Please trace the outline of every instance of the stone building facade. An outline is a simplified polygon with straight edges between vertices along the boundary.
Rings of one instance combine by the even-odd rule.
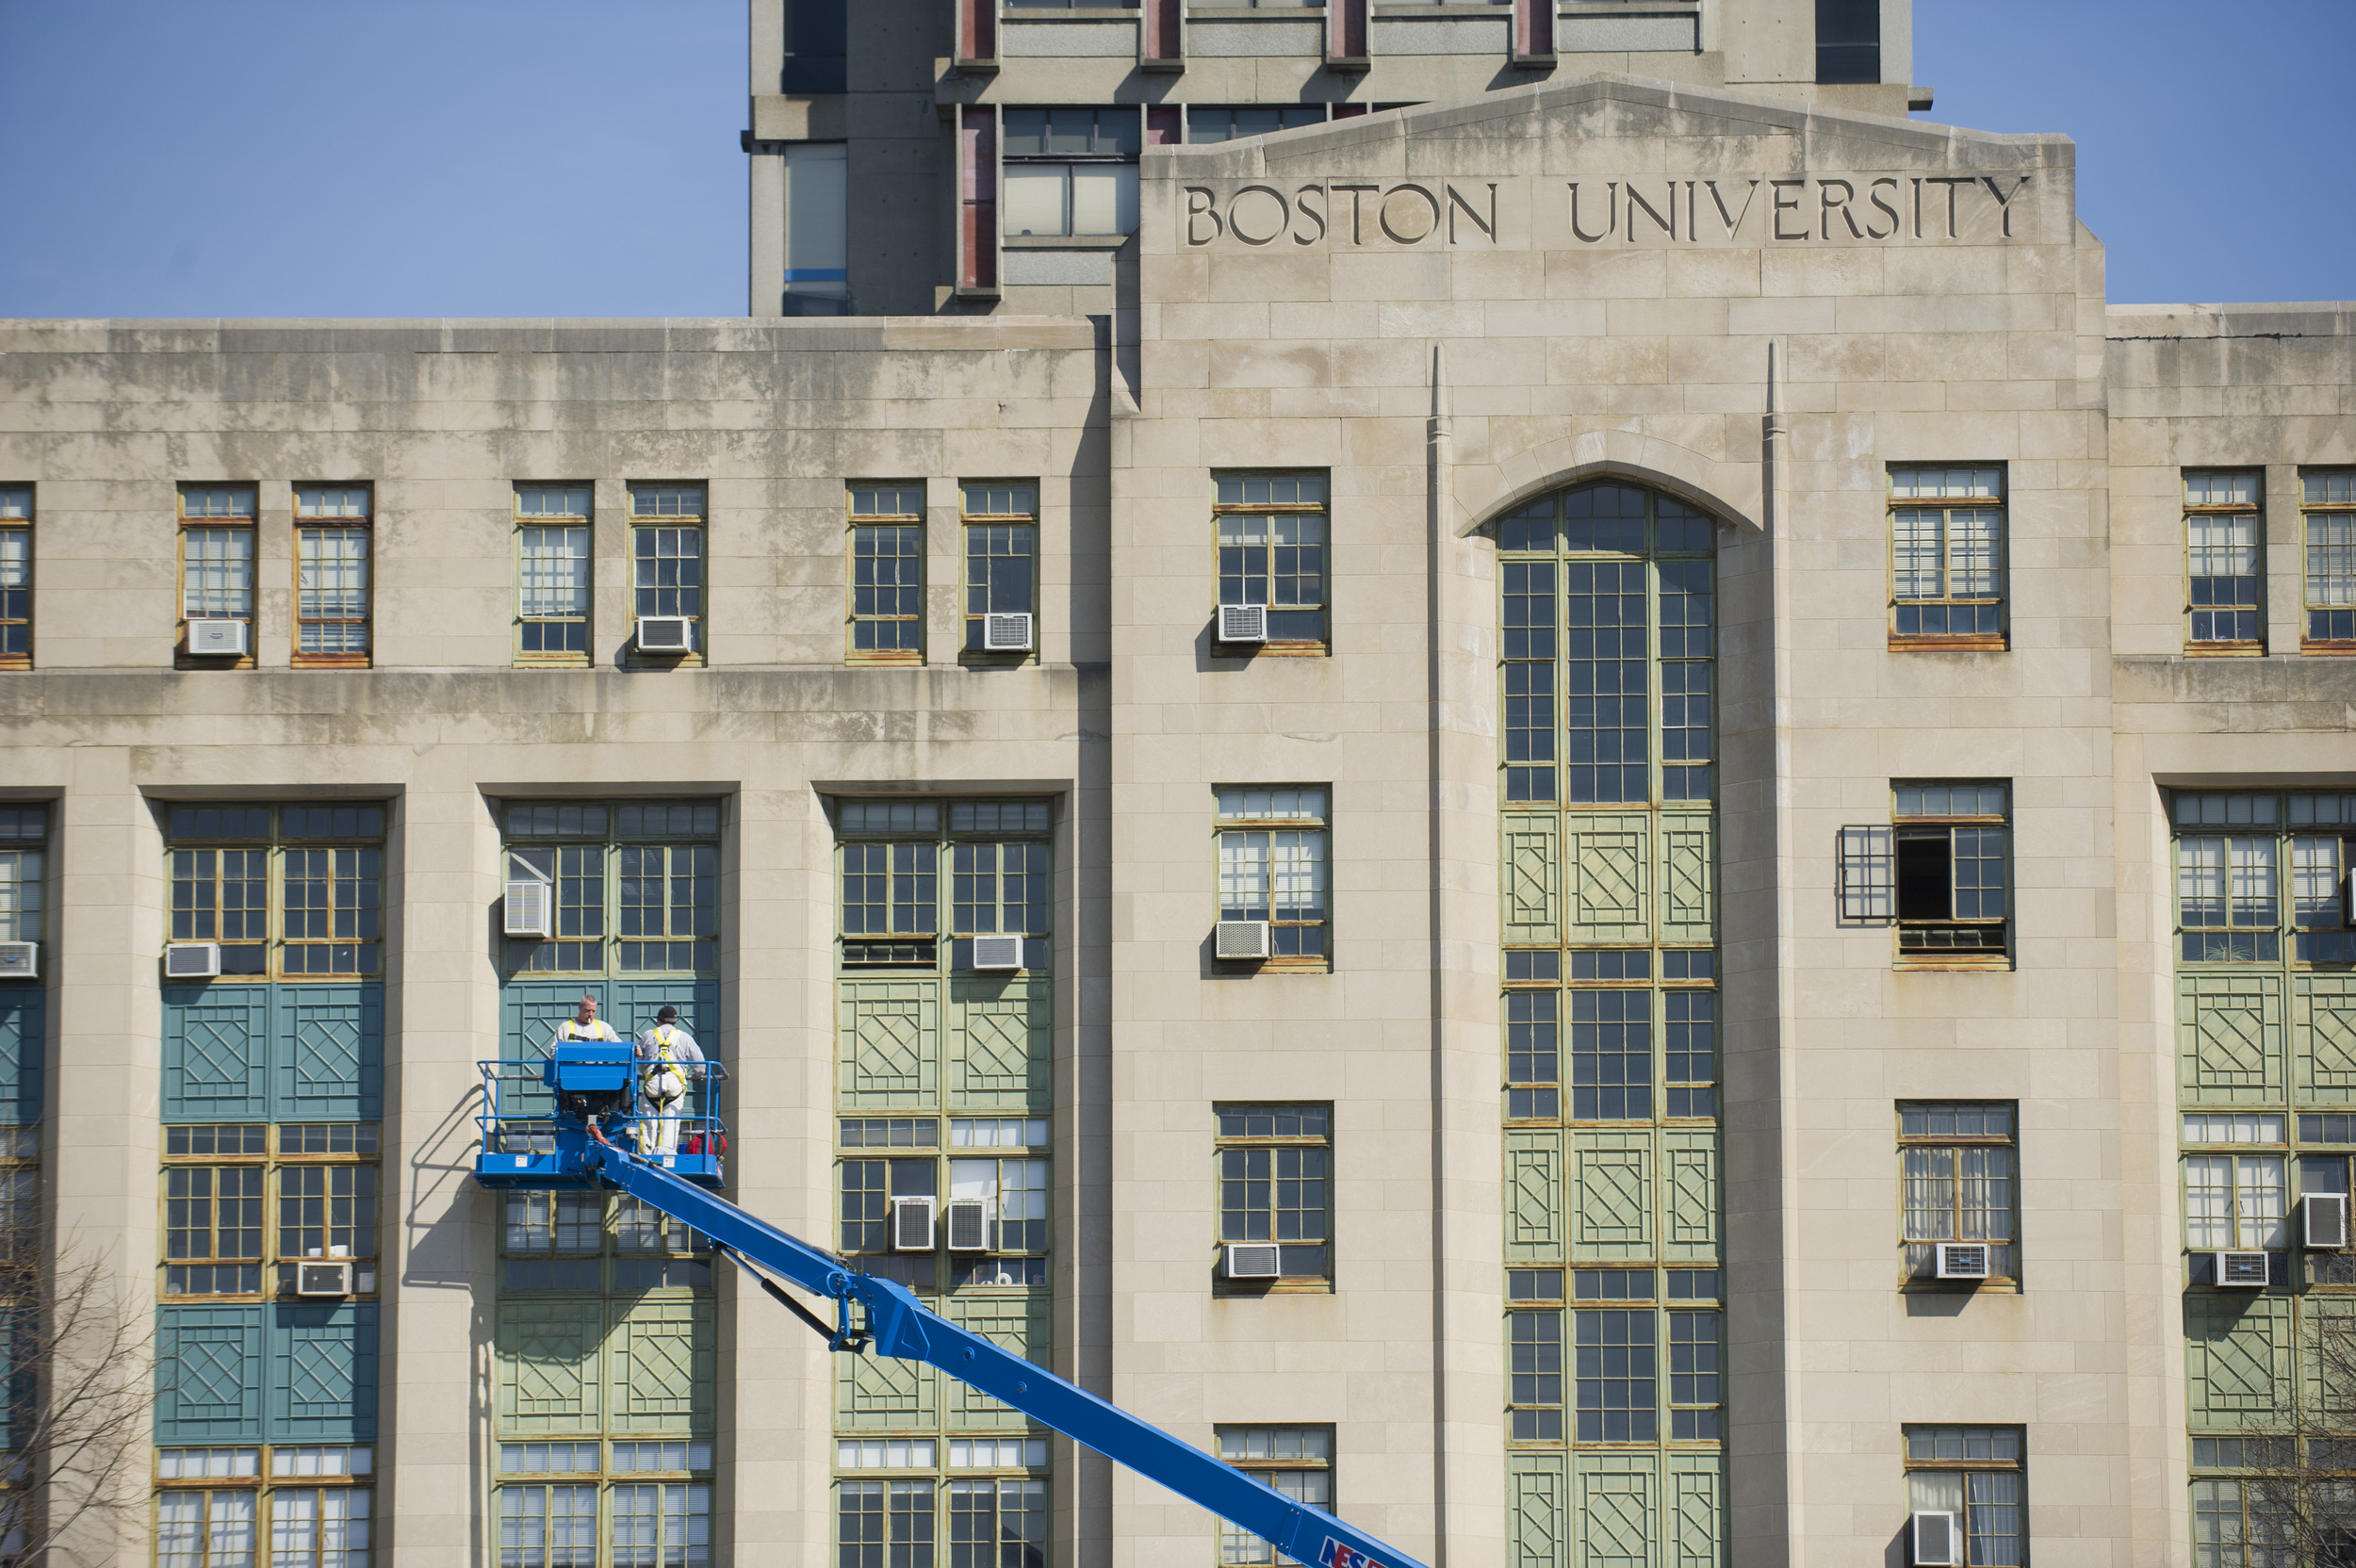
[[[10,1199],[61,1253],[100,1252],[155,1342],[148,1503],[75,1544],[86,1562],[906,1565],[1257,1563],[1264,1545],[951,1382],[828,1354],[690,1235],[621,1203],[477,1187],[487,1061],[528,1062],[585,993],[627,1034],[668,1004],[718,1063],[734,1200],[915,1285],[944,1311],[1437,1566],[1905,1562],[1916,1515],[1953,1515],[1972,1562],[2243,1564],[2245,1434],[2310,1398],[2298,1367],[2356,1279],[2312,1224],[2356,1148],[2356,348],[2346,305],[2110,306],[2067,142],[1910,122],[1903,5],[1882,8],[1867,81],[1841,6],[1375,7],[1353,57],[1350,4],[1276,12],[1168,11],[916,6],[754,8],[753,318],[735,321],[0,322],[0,940],[6,1138]],[[1017,114],[1133,114],[1134,233],[1021,246],[951,199],[977,106],[998,138]],[[849,193],[841,288],[779,291],[833,158]],[[983,1200],[984,1249],[898,1223],[956,1197]],[[843,91],[787,89],[842,37]],[[1242,110],[1308,106],[1310,122],[1241,136]],[[975,936],[1013,934],[1019,969],[976,968]],[[352,1267],[329,1295],[293,1291],[304,1260]],[[545,935],[509,935],[520,899],[548,904]]]

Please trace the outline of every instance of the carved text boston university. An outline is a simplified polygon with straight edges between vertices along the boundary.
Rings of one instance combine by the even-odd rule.
[[[2035,192],[2033,173],[1768,174],[1705,177],[1416,178],[1358,181],[1285,179],[1183,185],[1182,240],[1184,247],[1248,250],[1323,247],[1383,249],[1487,247],[1561,249],[1736,245],[1999,242],[2027,237]]]

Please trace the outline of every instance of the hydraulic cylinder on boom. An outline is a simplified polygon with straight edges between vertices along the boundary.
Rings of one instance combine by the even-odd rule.
[[[542,1064],[483,1063],[489,1098],[476,1178],[486,1186],[597,1187],[619,1190],[701,1233],[772,1296],[825,1337],[835,1353],[884,1355],[926,1363],[1271,1543],[1294,1561],[1324,1568],[1421,1568],[1415,1560],[1320,1510],[1299,1501],[929,1309],[903,1284],[859,1271],[840,1257],[778,1230],[720,1197],[726,1132],[712,1115],[681,1115],[679,1137],[661,1140],[664,1154],[638,1152],[632,1056],[628,1044],[565,1040]],[[785,1289],[780,1280],[834,1305],[831,1325]]]

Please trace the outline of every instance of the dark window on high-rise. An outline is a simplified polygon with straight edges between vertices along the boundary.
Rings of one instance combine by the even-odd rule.
[[[1821,84],[1875,83],[1881,79],[1880,0],[1816,0],[1817,82]]]
[[[847,0],[785,0],[786,53],[780,90],[789,93],[842,93],[847,91]]]

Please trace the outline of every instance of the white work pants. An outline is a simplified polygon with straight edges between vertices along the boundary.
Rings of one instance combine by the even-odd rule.
[[[685,1114],[689,1103],[684,1074],[673,1072],[653,1078],[652,1086],[676,1087],[678,1092],[675,1098],[660,1100],[642,1092],[640,1102],[639,1145],[641,1154],[649,1155],[676,1155],[679,1140],[680,1118]]]

